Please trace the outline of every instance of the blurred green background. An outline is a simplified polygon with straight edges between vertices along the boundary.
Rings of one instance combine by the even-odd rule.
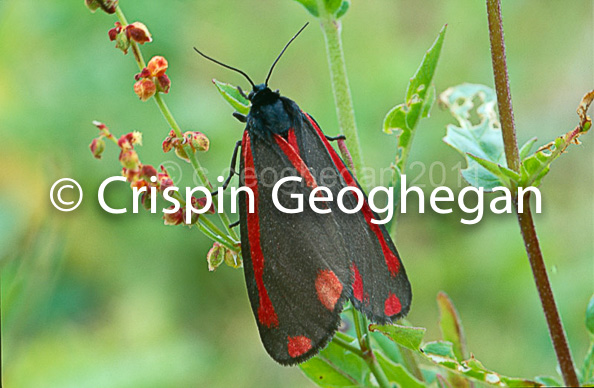
[[[89,12],[81,1],[4,0],[0,4],[0,240],[4,382],[6,387],[217,387],[308,386],[298,369],[281,367],[269,358],[261,345],[246,295],[242,271],[224,267],[210,274],[204,258],[211,242],[195,229],[165,226],[158,214],[110,215],[98,208],[96,193],[101,181],[120,172],[116,148],[110,143],[101,161],[94,160],[87,147],[97,132],[91,120],[104,121],[116,135],[139,129],[145,136],[139,154],[144,164],[177,163],[180,186],[195,186],[189,165],[160,150],[169,129],[153,102],[141,103],[132,91],[136,66],[130,55],[124,56],[106,36],[116,16]],[[142,47],[146,58],[159,54],[169,59],[172,88],[166,100],[183,129],[206,132],[211,141],[211,150],[199,156],[212,181],[227,167],[234,142],[240,138],[243,129],[212,85],[211,78],[248,86],[241,77],[206,61],[192,52],[192,46],[244,70],[259,82],[286,41],[306,20],[314,22],[284,56],[270,82],[312,114],[329,135],[338,133],[322,34],[313,18],[298,3],[290,0],[120,1],[129,21],[142,21],[149,27],[155,41]],[[400,218],[397,240],[415,295],[409,321],[428,328],[426,340],[438,339],[436,292],[445,290],[456,303],[464,323],[471,352],[489,368],[505,374],[526,377],[555,374],[556,362],[514,215],[487,216],[476,226],[461,225],[459,212],[447,215],[407,213]],[[438,93],[461,82],[493,84],[484,1],[355,0],[342,23],[347,64],[366,165],[379,169],[387,167],[394,158],[395,138],[381,133],[382,118],[392,106],[403,101],[406,84],[444,23],[449,25],[435,81]],[[508,0],[503,4],[511,84],[520,143],[536,135],[542,145],[577,125],[576,107],[584,93],[593,87],[593,6],[590,0],[568,2]],[[586,136],[554,165],[542,188],[543,210],[536,221],[551,279],[575,359],[582,360],[589,340],[582,321],[594,282],[592,134]],[[430,166],[439,161],[445,165],[446,185],[459,189],[456,169],[462,158],[442,142],[446,124],[454,121],[436,106],[430,119],[421,122],[409,162],[423,162],[407,173],[431,191]],[[59,213],[47,200],[51,183],[62,177],[75,178],[86,192],[82,206],[72,213]],[[109,200],[122,206],[132,204],[129,190],[123,185],[111,191]],[[433,182],[441,180],[441,169],[434,167]]]

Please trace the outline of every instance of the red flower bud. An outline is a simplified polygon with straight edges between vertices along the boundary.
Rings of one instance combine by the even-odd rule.
[[[137,153],[133,150],[126,151],[121,151],[119,159],[123,167],[129,170],[138,171],[141,166],[139,158]]]
[[[135,182],[139,179],[140,171],[141,170],[131,170],[124,167],[122,170],[122,176],[126,177],[127,181],[131,182]]]
[[[130,46],[130,41],[124,30],[116,35],[116,45],[115,47],[121,50],[125,54],[127,54],[127,52]]]
[[[171,178],[166,170],[163,165],[159,166],[161,167],[162,173],[158,173],[157,176],[159,186],[159,190],[163,192],[164,191],[169,187],[173,186],[173,182]]]
[[[134,84],[134,91],[139,97],[142,101],[146,101],[152,97],[156,92],[156,86],[151,79],[143,79],[139,81]]]
[[[155,77],[159,77],[165,75],[165,73],[168,67],[168,63],[166,59],[164,57],[160,56],[159,56],[152,57],[147,66],[147,68],[152,76]]]
[[[110,14],[114,14],[117,6],[118,0],[85,0],[85,4],[90,11],[93,12],[100,8],[106,12],[106,13]]]
[[[171,82],[168,76],[167,75],[164,75],[157,77],[157,80],[159,91],[164,93],[166,94],[170,91]]]
[[[105,124],[98,121],[94,121],[92,122],[101,132],[107,129],[106,125]]]
[[[191,203],[194,208],[199,210],[204,208],[206,204],[207,200],[206,197],[196,198],[197,197],[192,197],[191,199]],[[207,213],[214,214],[215,210],[212,201],[210,208],[205,212]]]
[[[146,67],[142,69],[140,73],[136,74],[134,78],[138,81],[139,80],[145,78],[150,78],[151,76],[150,71]]]
[[[94,157],[101,160],[101,156],[105,148],[105,141],[101,138],[103,137],[99,137],[94,139],[93,140],[89,147]]]
[[[209,147],[209,140],[203,133],[195,131],[197,132],[184,132],[184,136],[187,142],[191,147],[195,151],[208,151]]]
[[[215,242],[212,247],[207,254],[207,258],[206,256],[209,271],[213,271],[217,269],[223,262],[225,257],[226,247],[217,242]]]
[[[140,176],[150,182],[150,178],[154,176],[157,177],[157,171],[153,166],[149,165],[143,165],[140,171]],[[154,186],[154,183],[149,184]]]
[[[117,39],[117,35],[120,33],[121,27],[114,27],[108,31],[108,34],[110,41],[114,41]]]
[[[162,144],[163,151],[166,153],[170,151],[176,144],[178,139],[176,137],[175,133],[172,129],[169,134],[164,140]]]
[[[133,22],[135,23],[130,24],[125,27],[127,37],[131,40],[136,42],[140,44],[144,44],[146,42],[151,42],[152,40],[151,35],[147,27],[143,23],[137,22]]]
[[[166,225],[178,225],[183,223],[184,219],[184,208],[182,207],[181,206],[179,210],[174,213],[170,214],[164,213],[163,217],[165,226]],[[168,208],[168,210],[170,210],[175,209],[173,205]]]
[[[130,188],[136,188],[139,190],[144,187],[147,187],[147,191],[150,186],[150,183],[143,179],[137,179],[132,182],[130,186],[132,187]]]
[[[118,140],[118,146],[124,151],[130,150],[134,148],[134,145],[142,145],[142,132],[134,131],[121,136]]]

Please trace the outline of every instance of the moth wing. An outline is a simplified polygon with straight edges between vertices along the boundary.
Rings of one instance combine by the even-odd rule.
[[[326,138],[315,120],[302,112],[304,125],[300,126],[301,130],[295,132],[298,144],[303,158],[321,184],[328,183],[336,199],[338,191],[348,186],[359,188],[363,194],[364,203],[361,211],[354,214],[345,214],[333,203],[332,208],[349,252],[350,263],[353,273],[353,291],[350,298],[354,306],[374,322],[383,323],[394,321],[406,315],[409,311],[412,297],[411,287],[397,250],[389,234],[383,225],[375,224],[370,221],[382,219],[369,207],[368,199],[355,178]],[[357,203],[357,198],[351,190],[342,198],[346,208],[353,209]]]
[[[346,300],[350,295],[352,277],[342,235],[333,214],[316,214],[305,204],[303,213],[287,214],[279,210],[272,200],[274,185],[281,177],[308,175],[304,164],[285,139],[276,134],[268,138],[250,135],[246,129],[243,137],[240,176],[240,185],[248,187],[254,192],[254,213],[249,212],[248,194],[240,193],[239,199],[241,238],[245,276],[249,298],[263,344],[271,357],[281,364],[289,365],[301,362],[313,356],[330,341],[340,322],[340,313]],[[306,201],[312,189],[311,185],[301,184],[291,181],[282,185],[277,194],[279,204],[288,208],[296,208],[297,202],[291,195],[303,195]]]

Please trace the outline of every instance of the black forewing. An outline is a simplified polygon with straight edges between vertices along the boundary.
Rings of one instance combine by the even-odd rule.
[[[344,302],[350,295],[352,275],[342,234],[333,214],[326,215],[314,214],[306,203],[312,188],[293,182],[284,184],[278,195],[280,204],[288,208],[296,208],[296,201],[289,196],[301,193],[304,197],[304,211],[296,214],[284,214],[272,202],[273,185],[283,176],[301,176],[287,156],[276,143],[274,137],[266,137],[250,134],[249,127],[241,148],[248,147],[251,152],[243,152],[240,172],[240,186],[246,185],[246,159],[252,156],[258,192],[257,214],[249,214],[245,194],[240,194],[240,222],[242,249],[247,289],[262,341],[270,356],[281,364],[292,364],[304,361],[317,353],[332,337],[340,322],[340,315]],[[260,244],[263,262],[262,281],[277,317],[278,325],[263,324],[259,316],[262,289],[259,291],[255,268],[262,264],[259,257],[252,257],[252,244]],[[321,302],[320,293],[329,290],[320,289],[320,273],[328,274],[328,270],[335,274],[341,289],[331,310]],[[261,240],[255,241],[253,229],[250,239],[250,228],[258,228]],[[309,339],[311,343],[309,350],[303,343],[303,338]],[[291,348],[290,341],[296,341]]]
[[[347,214],[338,209],[337,204],[331,204],[333,213],[344,237],[351,262],[355,266],[354,291],[350,299],[356,308],[361,311],[374,322],[386,323],[403,317],[409,310],[412,297],[411,288],[399,255],[393,242],[384,226],[378,225],[375,233],[362,211],[354,214]],[[312,172],[319,184],[329,187],[332,191],[336,200],[338,192],[347,185],[346,179],[352,179],[352,183],[363,191],[358,183],[325,138],[318,131],[319,127],[311,117],[302,113],[303,125],[299,126],[300,130],[295,132],[303,160]],[[395,275],[389,270],[382,247],[382,238],[386,249],[392,252],[398,262],[398,271]],[[343,197],[345,206],[350,209],[355,208],[356,197],[351,192]],[[374,219],[379,220],[379,216],[366,205],[368,214]],[[364,195],[366,204],[368,196]],[[397,302],[393,301],[396,296]]]

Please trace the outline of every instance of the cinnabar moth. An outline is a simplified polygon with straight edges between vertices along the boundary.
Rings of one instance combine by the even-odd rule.
[[[322,214],[315,213],[309,206],[303,206],[303,212],[287,214],[279,210],[271,201],[273,184],[281,177],[292,176],[302,178],[302,184],[292,181],[284,185],[278,196],[280,205],[295,209],[295,200],[290,194],[302,194],[305,199],[322,181],[335,198],[340,190],[348,186],[361,188],[358,183],[312,117],[300,109],[296,103],[268,87],[268,81],[274,67],[286,49],[305,27],[305,25],[287,44],[272,66],[264,83],[257,85],[242,71],[219,62],[196,50],[204,57],[241,74],[249,81],[253,89],[247,97],[252,102],[248,116],[233,114],[247,124],[241,142],[237,142],[232,160],[231,173],[224,185],[225,188],[234,174],[238,147],[242,149],[239,174],[240,184],[253,190],[255,207],[253,213],[248,213],[246,193],[242,191],[239,198],[241,245],[247,290],[262,342],[272,358],[284,366],[302,362],[317,354],[332,338],[340,323],[340,314],[347,299],[373,322],[388,323],[404,316],[409,310],[412,296],[409,282],[397,251],[384,226],[372,223],[371,219],[379,219],[369,206],[365,195],[362,210],[352,214],[343,213],[333,201],[324,202],[329,212]],[[350,190],[342,199],[349,209],[355,208],[358,199]]]

